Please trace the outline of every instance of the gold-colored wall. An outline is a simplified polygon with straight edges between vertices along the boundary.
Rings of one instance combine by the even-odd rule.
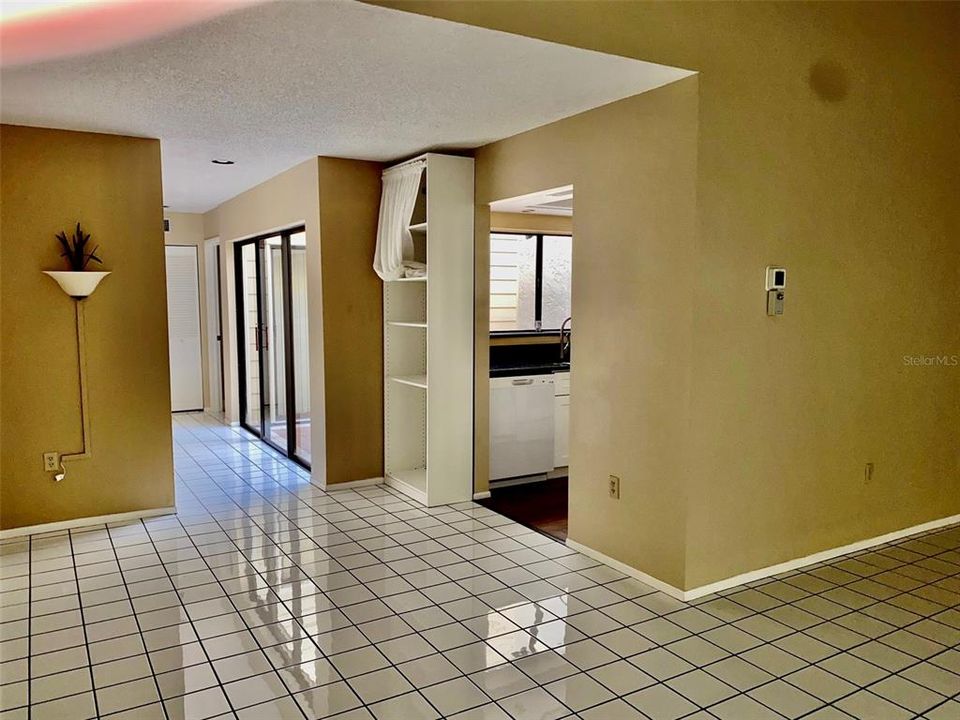
[[[380,203],[382,166],[378,163],[321,157],[319,161],[320,232],[323,285],[323,312],[326,400],[327,485],[383,476],[383,367],[382,284],[372,269]]]
[[[0,527],[7,529],[92,516],[171,507],[174,503],[160,157],[158,140],[3,125],[0,129],[0,322],[2,328],[0,413],[2,472],[0,479]],[[74,303],[41,269],[65,269],[54,236],[61,229],[70,232],[78,219],[99,245],[105,268],[113,271],[85,303],[87,369],[92,458],[67,463],[67,478],[59,484],[42,467],[41,454],[50,451],[68,453],[80,450],[81,433]]]
[[[903,356],[957,355],[960,344],[960,63],[956,41],[960,25],[960,3],[463,2],[387,2],[383,4],[476,25],[699,71],[696,187],[696,252],[689,267],[657,266],[666,277],[695,277],[695,285],[664,290],[653,306],[609,306],[608,325],[629,328],[678,303],[691,305],[692,341],[688,353],[661,359],[690,377],[687,424],[647,435],[631,427],[633,441],[676,465],[670,473],[645,478],[640,467],[623,478],[623,492],[631,495],[648,483],[686,488],[683,559],[658,576],[657,561],[641,552],[628,556],[609,543],[593,547],[685,589],[960,512],[960,370],[951,366],[914,367]],[[639,363],[661,347],[624,346],[627,358],[584,348],[580,298],[592,292],[575,254],[574,307],[580,344],[574,343],[574,394],[578,373],[599,375],[598,365],[612,362],[637,393],[598,385],[590,402],[615,414],[634,402],[656,403],[673,388],[653,385]],[[777,320],[765,317],[763,273],[767,264],[783,264],[788,270],[786,314]],[[652,260],[621,236],[609,249],[621,264],[604,282],[636,282]],[[580,474],[584,441],[574,436],[571,449],[571,499],[602,493],[603,472]],[[629,203],[615,202],[618,187],[636,188],[641,176],[599,171],[589,181],[613,189],[605,208],[612,223],[630,214]],[[601,507],[578,521],[572,501],[571,532],[574,539],[598,526],[619,527],[628,544],[646,515],[620,528]],[[554,155],[581,157],[566,139],[525,157],[527,164],[564,162]],[[571,433],[595,432],[574,395]],[[582,180],[576,187],[577,248],[583,246],[580,215],[587,190]],[[516,186],[537,170],[509,161]],[[654,213],[645,220],[656,228],[674,223],[673,214]],[[864,483],[864,463],[875,462],[874,479]],[[498,163],[505,158],[508,143],[496,143]],[[596,450],[618,459],[600,438]],[[478,428],[486,420],[478,393]],[[619,433],[625,429],[607,425],[596,432]],[[486,349],[478,344],[478,366]]]

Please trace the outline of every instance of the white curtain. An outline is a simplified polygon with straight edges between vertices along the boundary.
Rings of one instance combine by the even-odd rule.
[[[395,280],[403,277],[403,260],[412,260],[414,256],[413,242],[409,227],[425,163],[421,160],[387,170],[383,174],[383,183],[376,248],[373,266],[379,277],[384,280]]]

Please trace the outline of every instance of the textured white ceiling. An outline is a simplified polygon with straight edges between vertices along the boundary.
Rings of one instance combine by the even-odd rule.
[[[275,2],[248,8],[153,40],[84,57],[3,69],[0,77],[2,122],[161,138],[165,202],[175,211],[202,212],[312,156],[322,155],[387,161],[429,149],[474,147],[686,77],[691,72],[352,2]],[[229,158],[237,164],[225,167],[211,165],[212,158]]]

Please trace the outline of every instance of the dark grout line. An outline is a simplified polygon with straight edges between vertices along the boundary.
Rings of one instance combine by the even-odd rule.
[[[28,720],[32,714],[33,700],[33,693],[32,689],[33,681],[33,604],[32,600],[33,594],[32,574],[33,562],[33,554],[32,549],[33,537],[28,535],[27,542],[27,564],[28,568],[27,579],[27,600],[28,604],[27,613],[28,624],[27,629],[28,634],[27,641],[27,696]]]
[[[90,689],[93,699],[95,711],[98,717],[100,716],[99,703],[95,689],[92,661],[90,654],[90,644],[86,626],[86,619],[83,607],[83,602],[82,597],[79,592],[79,579],[76,567],[76,560],[73,549],[73,541],[72,536],[68,531],[67,536],[70,549],[70,554],[74,578],[74,582],[76,583],[79,609],[84,642],[84,648],[87,655],[87,663],[90,685]],[[32,706],[30,709],[30,715],[32,715]]]

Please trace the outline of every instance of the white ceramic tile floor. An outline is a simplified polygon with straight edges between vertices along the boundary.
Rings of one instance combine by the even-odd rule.
[[[685,604],[473,503],[427,509],[384,487],[327,493],[310,483],[308,473],[254,439],[200,414],[175,417],[177,515],[13,539],[0,543],[0,720],[97,717],[177,720],[230,717],[359,720],[546,720],[553,717],[592,720],[745,720],[760,718],[957,720],[960,711],[960,527],[947,528]]]

